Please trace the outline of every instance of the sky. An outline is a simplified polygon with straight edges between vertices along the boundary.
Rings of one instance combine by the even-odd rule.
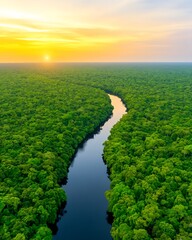
[[[192,0],[82,0],[0,0],[0,62],[192,62]]]

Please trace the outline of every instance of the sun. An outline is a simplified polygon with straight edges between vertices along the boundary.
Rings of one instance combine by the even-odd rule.
[[[50,55],[46,55],[48,54],[44,55],[44,61],[46,62],[50,62],[51,58],[50,59]]]

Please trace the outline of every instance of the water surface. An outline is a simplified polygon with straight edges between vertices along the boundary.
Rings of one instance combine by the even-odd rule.
[[[107,168],[102,159],[103,149],[103,144],[107,139],[110,134],[111,129],[120,119],[122,115],[126,113],[126,109],[120,98],[112,95],[109,95],[112,104],[114,108],[112,116],[101,128],[99,132],[93,135],[93,137],[87,140],[82,147],[79,148],[69,169],[67,184],[62,186],[67,195],[67,204],[57,224],[58,231],[53,237],[54,240],[111,240],[110,232],[111,226],[107,219],[107,201],[104,194],[110,187],[110,183],[107,172]]]

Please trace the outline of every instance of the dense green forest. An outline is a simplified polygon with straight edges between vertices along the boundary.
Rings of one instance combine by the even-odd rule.
[[[105,144],[104,158],[110,171],[111,189],[105,193],[109,203],[108,210],[113,213],[114,218],[111,233],[114,240],[147,240],[151,239],[172,240],[187,240],[192,239],[192,107],[192,64],[173,64],[113,64],[81,65],[58,65],[51,68],[21,69],[1,70],[1,111],[2,115],[1,146],[1,196],[0,209],[2,216],[0,222],[2,226],[0,233],[5,239],[43,239],[51,233],[46,224],[55,221],[58,206],[66,199],[58,184],[64,172],[66,176],[70,157],[74,154],[74,150],[87,134],[107,118],[111,110],[107,96],[102,90],[113,93],[121,97],[128,108],[128,112],[112,130],[109,139]]]
[[[114,240],[125,240],[132,239],[136,240],[145,239],[157,239],[168,240],[172,239],[181,240],[179,239],[187,240],[192,239],[192,123],[192,68],[191,64],[173,64],[122,64],[89,66],[89,68],[83,67],[74,73],[78,75],[80,84],[90,85],[118,95],[122,98],[128,109],[128,113],[112,130],[110,138],[105,144],[104,157],[110,171],[111,189],[106,194],[109,204],[109,211],[113,213],[114,218],[111,233]]]
[[[21,240],[28,239],[45,240],[52,239],[52,235],[51,231],[47,226],[56,220],[58,208],[66,199],[65,193],[59,186],[59,181],[67,175],[67,169],[78,145],[85,139],[88,134],[92,132],[110,115],[112,110],[108,96],[101,90],[88,87],[75,85],[59,80],[54,80],[31,70],[14,68],[8,69],[0,69],[0,89],[1,93],[0,97],[1,115],[0,124],[1,128],[0,141],[0,236],[1,240]]]
[[[170,68],[156,68],[139,70],[123,81],[124,88],[117,86],[115,91],[122,96],[129,109],[128,113],[116,127],[112,131],[111,137],[105,146],[105,159],[110,170],[111,186],[112,189],[105,194],[109,201],[109,211],[113,211],[114,220],[111,232],[114,240],[123,239],[160,239],[164,240],[173,239],[182,240],[192,239],[192,126],[192,97],[191,93],[192,89],[192,69],[184,66],[177,66]]]

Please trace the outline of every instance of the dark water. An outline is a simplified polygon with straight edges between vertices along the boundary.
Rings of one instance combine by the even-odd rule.
[[[54,240],[111,240],[110,232],[111,226],[107,220],[107,201],[104,195],[105,191],[110,188],[110,182],[107,173],[107,168],[102,159],[103,148],[103,144],[107,139],[114,124],[118,122],[122,115],[126,113],[126,108],[118,97],[111,95],[109,95],[112,104],[114,108],[112,117],[102,126],[100,131],[93,136],[93,138],[87,140],[83,146],[78,151],[69,169],[67,184],[62,186],[65,190],[67,195],[67,204],[57,224],[58,231],[53,237]]]

